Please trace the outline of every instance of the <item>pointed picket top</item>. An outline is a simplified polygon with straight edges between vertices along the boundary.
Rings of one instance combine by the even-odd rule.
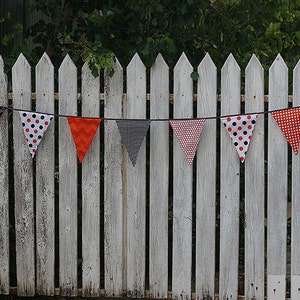
[[[73,61],[69,55],[68,53],[63,60],[59,68],[59,72],[61,72],[63,70],[67,70],[69,69],[71,71],[77,70],[75,65]]]
[[[276,70],[278,70],[277,72],[282,72],[280,71],[287,72],[288,72],[288,68],[285,62],[280,54],[279,53],[273,62],[269,69],[270,72],[276,72]]]
[[[4,68],[4,62],[1,55],[0,56],[0,72],[3,72]]]
[[[146,68],[139,55],[137,54],[139,53],[135,53],[135,54],[129,63],[127,67],[127,71],[133,70],[137,68],[143,69],[147,69]]]
[[[12,72],[16,72],[14,71],[18,68],[22,70],[22,69],[27,71],[31,69],[31,67],[25,56],[21,53],[20,54],[17,59],[15,63],[12,68]],[[24,66],[25,68],[22,67]],[[20,71],[19,69],[18,72]]]
[[[214,63],[209,54],[210,53],[206,53],[206,54],[198,66],[198,73],[200,73],[203,69],[203,71],[208,70],[213,70],[211,71],[216,72],[217,69]]]
[[[231,71],[235,69],[239,71],[240,73],[240,67],[234,57],[232,53],[230,53],[221,69],[221,73],[223,74],[223,73],[228,71],[231,70]]]
[[[1,55],[0,56],[0,105],[7,106],[7,78],[5,73],[4,72],[4,62]]]
[[[187,69],[188,71],[192,72],[193,70],[193,68],[188,59],[184,51],[181,55],[174,68],[174,71],[176,74],[176,70],[181,70],[182,68],[182,72]]]
[[[43,69],[43,68],[47,69],[45,68],[50,68],[52,71],[54,68],[54,67],[47,53],[45,51],[44,53],[40,59],[36,66],[36,70]]]
[[[293,70],[293,106],[299,106],[300,104],[300,85],[299,81],[300,75],[300,61],[299,59],[296,65]]]
[[[161,53],[159,53],[156,58],[154,63],[151,68],[151,69],[162,65],[163,67],[161,68],[169,68],[169,67],[163,57]]]
[[[251,69],[261,69],[259,70],[263,71],[263,68],[260,62],[255,54],[253,54],[246,67],[245,70],[246,74],[248,71],[249,73]]]

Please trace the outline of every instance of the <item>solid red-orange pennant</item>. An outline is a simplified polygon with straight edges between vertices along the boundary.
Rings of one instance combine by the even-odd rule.
[[[97,131],[102,119],[83,118],[71,117],[67,117],[67,118],[73,138],[76,148],[80,164],[82,162]]]

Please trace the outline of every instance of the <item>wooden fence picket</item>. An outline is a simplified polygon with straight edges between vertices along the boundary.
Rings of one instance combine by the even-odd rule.
[[[220,261],[219,266],[220,270],[219,281],[219,293],[221,299],[237,299],[238,295],[238,268],[239,246],[239,211],[240,193],[239,189],[240,171],[240,164],[239,157],[230,137],[221,122],[220,136],[221,138],[220,159]],[[221,116],[240,114],[240,68],[231,53],[222,68],[221,73]]]
[[[169,179],[169,121],[160,121],[158,122],[153,122],[150,126],[150,177],[149,181],[150,187],[149,195],[150,211],[149,215],[150,221],[149,262],[149,281],[151,297],[158,298],[167,298],[168,286],[168,201]],[[157,119],[169,119],[169,68],[160,53],[151,69],[150,88],[151,99],[150,114],[150,118]]]
[[[76,150],[68,122],[65,117],[60,117],[59,120],[59,272],[60,290],[62,296],[77,296],[77,287],[78,289],[77,274],[78,257],[77,255],[78,239],[77,228],[77,205],[78,201],[77,188],[78,181],[77,166],[77,155]],[[77,69],[68,54],[63,61],[59,69],[59,115],[77,116]]]
[[[125,170],[127,179],[127,267],[127,288],[128,294],[134,297],[140,298],[144,297],[145,281],[145,255],[146,251],[145,244],[145,238],[146,221],[145,217],[146,211],[146,137],[140,148],[135,166],[134,167],[127,155],[127,165]],[[136,53],[127,67],[127,91],[126,114],[127,119],[146,119],[146,69],[139,56]]]
[[[55,177],[55,154],[54,132],[55,122],[52,120],[39,146],[36,156],[36,273],[36,292],[41,295],[54,296],[55,258],[55,189],[54,181]],[[53,98],[54,92],[54,68],[47,54],[44,54],[40,60],[36,67],[36,110],[39,112],[54,114],[54,102]]]
[[[287,226],[287,173],[288,153],[287,142],[277,124],[271,114],[269,114],[268,121],[268,180],[267,185],[268,193],[268,208],[267,215],[268,219],[267,242],[267,269],[268,281],[267,292],[268,300],[276,300],[285,297],[286,286],[285,282],[286,270],[286,256]],[[286,65],[281,56],[278,55],[269,70],[269,110],[273,110],[287,108],[288,104],[288,70]]]
[[[87,152],[82,162],[82,285],[84,297],[95,297],[100,295],[100,213],[100,163],[100,127],[99,127]],[[100,103],[99,99],[100,87],[100,81],[99,77],[94,77],[86,62],[82,68],[82,107],[81,111],[83,117],[100,117]]]
[[[215,233],[216,211],[216,150],[216,118],[210,120],[206,120],[204,126],[199,143],[197,155],[196,207],[196,297],[200,299],[209,299],[214,297],[215,291]],[[198,99],[197,100],[197,118],[210,117],[215,117],[217,112],[217,105],[216,101],[217,89],[217,72],[216,67],[212,61],[210,56],[207,54],[198,67],[199,76],[197,90]]]
[[[192,213],[193,173],[193,166],[189,165],[182,148],[175,134],[173,134],[173,224],[173,239],[172,284],[172,296],[176,299],[191,299],[191,294],[192,238]],[[193,81],[191,75],[193,68],[183,52],[174,68],[174,119],[187,118],[193,118]]]
[[[15,205],[16,250],[17,284],[18,296],[31,296],[35,295],[35,266],[34,221],[33,174],[33,162],[25,138],[20,117],[18,111],[14,111],[13,120],[14,161],[14,183]],[[16,109],[31,110],[31,67],[23,54],[20,54],[12,69],[12,86],[14,95],[13,102],[13,107]]]
[[[245,268],[245,295],[247,299],[253,298],[259,300],[264,300],[264,220],[264,188],[265,184],[264,177],[264,115],[258,115],[257,121],[253,132],[253,136],[246,155],[245,166],[245,254],[244,258]],[[253,55],[245,70],[245,113],[264,112],[264,71],[260,63],[255,55]]]
[[[300,253],[299,249],[300,241],[300,236],[299,232],[300,224],[300,220],[299,216],[300,212],[300,186],[299,182],[300,174],[300,154],[296,155],[292,152],[292,205],[291,228],[291,300],[296,300],[300,298]],[[299,82],[300,74],[300,62],[299,60],[293,71],[293,106],[300,106],[300,86]]]
[[[105,268],[105,290],[107,296],[123,297],[123,279],[127,272],[123,271],[126,265],[123,261],[124,252],[123,243],[124,236],[123,231],[126,235],[126,228],[123,216],[126,212],[123,201],[123,197],[125,192],[123,188],[123,152],[120,134],[115,121],[113,120],[105,120],[104,129],[104,142],[105,146],[104,165],[104,230],[105,238],[104,242]],[[105,73],[105,84],[104,89],[105,97],[104,116],[107,118],[122,118],[123,114],[123,69],[117,59],[114,65],[114,72],[113,76],[109,76],[109,74]]]
[[[2,115],[0,119],[0,141],[1,139],[0,148],[0,167],[0,188],[1,192],[0,203],[0,271],[0,294],[9,294],[9,288],[10,284],[9,275],[10,270],[9,261],[9,255],[10,251],[9,242],[9,180],[8,173],[9,159],[8,155],[9,151],[8,136],[8,111],[5,111]],[[2,58],[0,55],[0,106],[5,106],[6,108],[8,104],[7,93],[7,81],[6,76],[4,72],[4,63]]]

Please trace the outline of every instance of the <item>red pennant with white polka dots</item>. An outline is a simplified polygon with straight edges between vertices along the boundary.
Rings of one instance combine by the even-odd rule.
[[[37,151],[38,146],[44,134],[50,123],[53,118],[53,116],[45,114],[35,113],[33,112],[19,111],[19,113],[21,120],[27,144],[32,158],[34,157]]]
[[[205,119],[198,119],[194,120],[169,120],[170,124],[173,129],[178,140],[181,145],[185,155],[190,165],[192,165],[197,148],[200,138],[203,127],[204,127]]]
[[[298,154],[300,139],[300,108],[291,108],[293,109],[289,109],[273,112],[271,113],[281,130],[283,134],[292,148],[295,154]]]
[[[243,162],[245,161],[245,156],[247,152],[250,142],[252,138],[252,134],[255,127],[256,121],[258,114],[250,114],[248,115],[243,115],[221,118],[221,122],[222,121],[230,137],[231,138],[240,158],[240,161]]]

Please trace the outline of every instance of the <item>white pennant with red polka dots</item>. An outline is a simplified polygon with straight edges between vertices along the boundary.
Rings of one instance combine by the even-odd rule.
[[[222,121],[229,135],[232,140],[235,147],[239,155],[241,162],[244,162],[246,153],[248,149],[250,142],[252,138],[252,134],[255,127],[256,121],[258,114],[250,114],[248,115],[243,115],[221,118],[221,122]]]
[[[33,112],[19,111],[23,129],[30,153],[33,159],[33,157],[34,157],[41,140],[52,119],[54,117],[50,115],[37,113]]]

